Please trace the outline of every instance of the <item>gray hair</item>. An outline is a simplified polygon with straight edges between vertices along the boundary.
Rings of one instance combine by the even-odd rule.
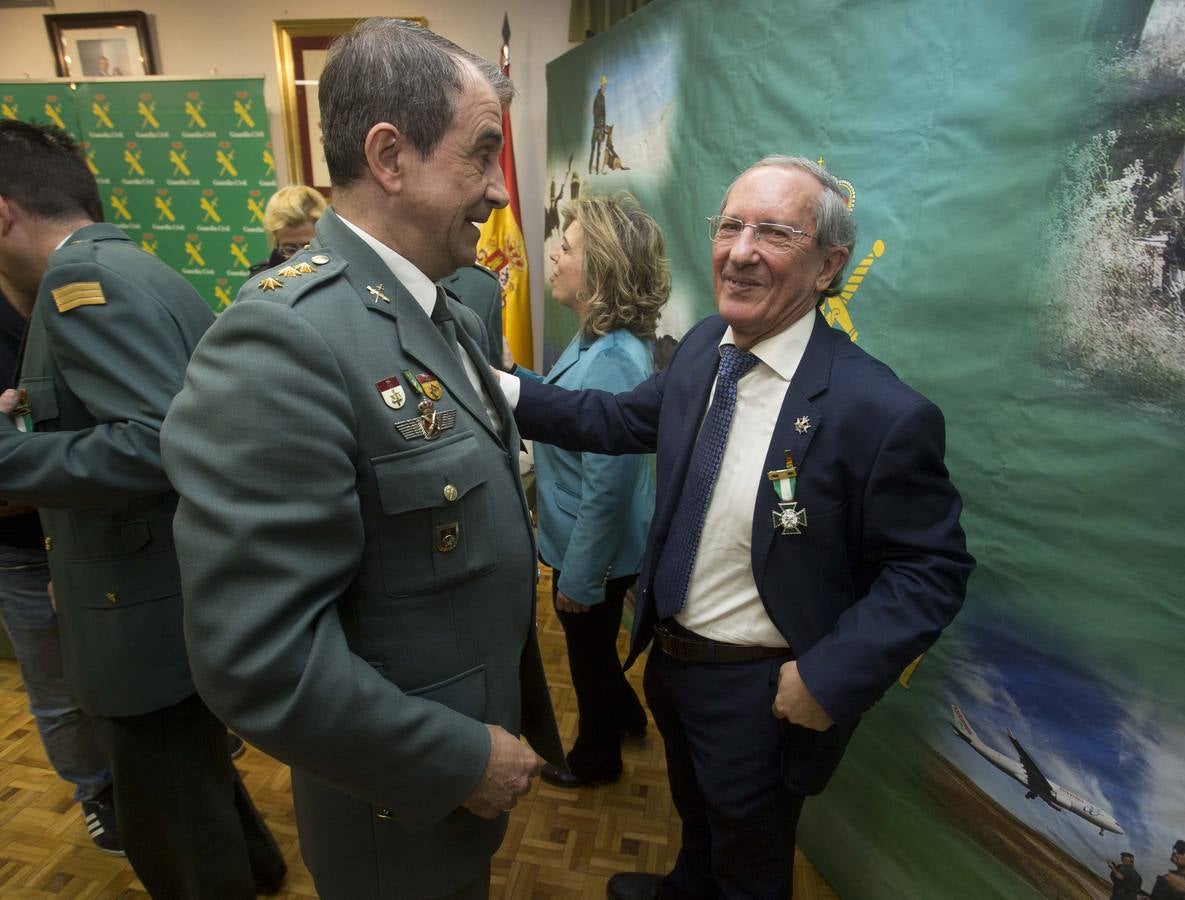
[[[816,200],[813,211],[815,222],[815,238],[819,246],[825,249],[842,247],[848,250],[848,260],[836,273],[828,287],[822,292],[824,296],[833,296],[839,293],[844,282],[844,272],[851,257],[857,232],[848,205],[848,198],[837,179],[818,163],[802,156],[770,155],[758,161],[740,173],[730,184],[723,197],[720,209],[721,214],[733,188],[744,176],[757,169],[767,167],[802,170],[814,177],[824,188]]]
[[[400,19],[377,17],[365,19],[333,43],[319,81],[319,93],[324,153],[333,186],[347,186],[366,172],[365,136],[377,122],[393,123],[424,159],[429,158],[453,123],[457,99],[471,79],[470,65],[490,84],[502,105],[509,105],[514,92],[513,84],[496,66],[427,29]]]

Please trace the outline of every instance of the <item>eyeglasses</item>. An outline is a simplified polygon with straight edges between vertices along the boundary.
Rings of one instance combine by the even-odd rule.
[[[304,245],[292,244],[282,244],[277,246],[277,251],[286,259],[303,249]]]
[[[769,223],[746,223],[734,217],[719,215],[707,217],[710,238],[714,243],[729,244],[737,240],[745,228],[753,228],[756,243],[776,253],[785,253],[792,249],[803,238],[809,239],[815,236],[793,226]]]

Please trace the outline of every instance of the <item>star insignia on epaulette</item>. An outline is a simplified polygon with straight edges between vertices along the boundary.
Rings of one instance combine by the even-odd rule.
[[[294,266],[290,265],[278,271],[277,275],[284,278],[293,278],[298,277],[302,274]]]
[[[307,262],[301,262],[294,267],[296,272],[301,275],[316,272],[315,268]]]
[[[275,277],[269,276],[262,279],[259,283],[259,289],[266,291],[273,291],[282,287],[283,285],[283,280]]]

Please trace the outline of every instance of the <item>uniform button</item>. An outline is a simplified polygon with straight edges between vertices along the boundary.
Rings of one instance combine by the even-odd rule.
[[[105,595],[107,600],[112,604],[116,604],[118,601],[117,595],[113,592],[107,592]]]
[[[318,254],[311,257],[311,262],[318,266],[326,264],[330,262],[330,257],[323,254]]]
[[[443,489],[443,496],[445,500],[451,503],[457,501],[459,494],[458,489],[452,484],[446,484]]]
[[[385,820],[393,820],[394,818],[392,811],[388,808],[379,808],[376,814],[378,819]]]

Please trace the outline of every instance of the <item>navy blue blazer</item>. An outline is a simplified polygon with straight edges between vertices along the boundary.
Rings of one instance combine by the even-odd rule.
[[[816,314],[810,340],[785,398],[762,469],[751,476],[760,482],[752,523],[752,564],[756,585],[769,616],[795,652],[803,682],[837,725],[823,735],[795,727],[798,763],[784,762],[787,783],[804,794],[818,792],[830,777],[857,722],[915,657],[927,649],[960,609],[973,565],[959,521],[962,503],[944,465],[944,420],[938,408]],[[639,581],[638,603],[627,667],[651,641],[655,616],[652,584],[719,363],[718,344],[728,326],[714,315],[692,328],[677,347],[668,366],[630,392],[615,395],[596,391],[569,392],[524,380],[515,414],[522,436],[564,447],[604,453],[656,452],[657,502]],[[765,473],[783,467],[789,450],[799,471],[796,496],[809,521],[801,535],[782,535],[773,528],[778,499]],[[794,422],[805,418],[810,427],[800,432]]]

